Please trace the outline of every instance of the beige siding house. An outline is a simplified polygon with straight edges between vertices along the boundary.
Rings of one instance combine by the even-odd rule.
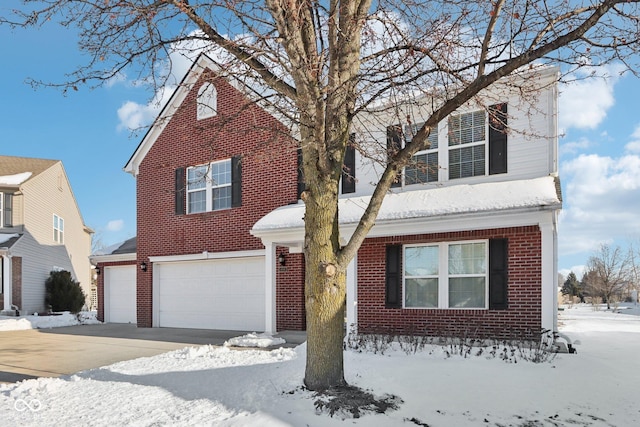
[[[92,230],[85,225],[61,161],[18,157],[0,156],[0,287],[0,310],[7,314],[18,312],[25,314],[46,310],[44,282],[52,270],[68,270],[81,285],[86,296],[90,296],[91,278],[91,268],[89,260]]]

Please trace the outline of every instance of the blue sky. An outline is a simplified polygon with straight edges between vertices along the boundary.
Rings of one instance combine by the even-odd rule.
[[[0,154],[7,155],[60,159],[64,165],[86,224],[95,230],[102,244],[109,245],[135,236],[135,179],[121,170],[141,140],[142,134],[132,136],[127,127],[150,122],[158,108],[147,104],[150,94],[125,79],[110,86],[92,90],[84,86],[64,95],[58,90],[50,88],[33,89],[24,82],[28,77],[59,82],[82,61],[73,35],[54,24],[38,30],[14,30],[0,26],[0,56],[3,60],[0,70]],[[607,68],[609,78],[583,81],[561,88],[560,125],[565,135],[560,138],[560,175],[563,186],[564,209],[561,215],[559,242],[559,269],[565,274],[572,269],[580,276],[587,259],[600,243],[626,244],[640,241],[640,117],[637,106],[640,95],[640,80],[628,73],[621,77],[617,66]]]

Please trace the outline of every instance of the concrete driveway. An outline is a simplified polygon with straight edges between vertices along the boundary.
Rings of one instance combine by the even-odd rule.
[[[57,328],[0,332],[0,382],[16,382],[26,379],[42,377],[57,377],[107,365],[120,361],[155,355],[193,345],[221,345],[228,339],[242,335],[248,332],[166,328],[138,328],[134,325],[126,324],[100,324],[98,325],[85,325]],[[279,333],[287,342],[286,346],[294,346],[303,342],[307,338],[304,332]]]

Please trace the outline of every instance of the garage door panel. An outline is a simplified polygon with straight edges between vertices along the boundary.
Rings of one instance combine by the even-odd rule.
[[[263,331],[265,322],[264,267],[264,257],[253,257],[216,260],[180,262],[159,264],[157,268],[158,280],[158,314],[159,326],[195,328]]]
[[[105,313],[106,321],[112,323],[136,323],[136,265],[130,266],[104,267],[105,305]]]

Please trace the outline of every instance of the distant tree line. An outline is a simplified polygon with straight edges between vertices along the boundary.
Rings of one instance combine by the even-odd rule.
[[[614,304],[624,301],[630,302],[637,298],[640,285],[640,246],[631,244],[626,251],[618,246],[602,244],[588,260],[583,276],[579,282],[573,271],[569,273],[561,288],[561,293],[566,296],[579,298],[580,302],[591,301],[598,299],[607,304],[608,309]]]

